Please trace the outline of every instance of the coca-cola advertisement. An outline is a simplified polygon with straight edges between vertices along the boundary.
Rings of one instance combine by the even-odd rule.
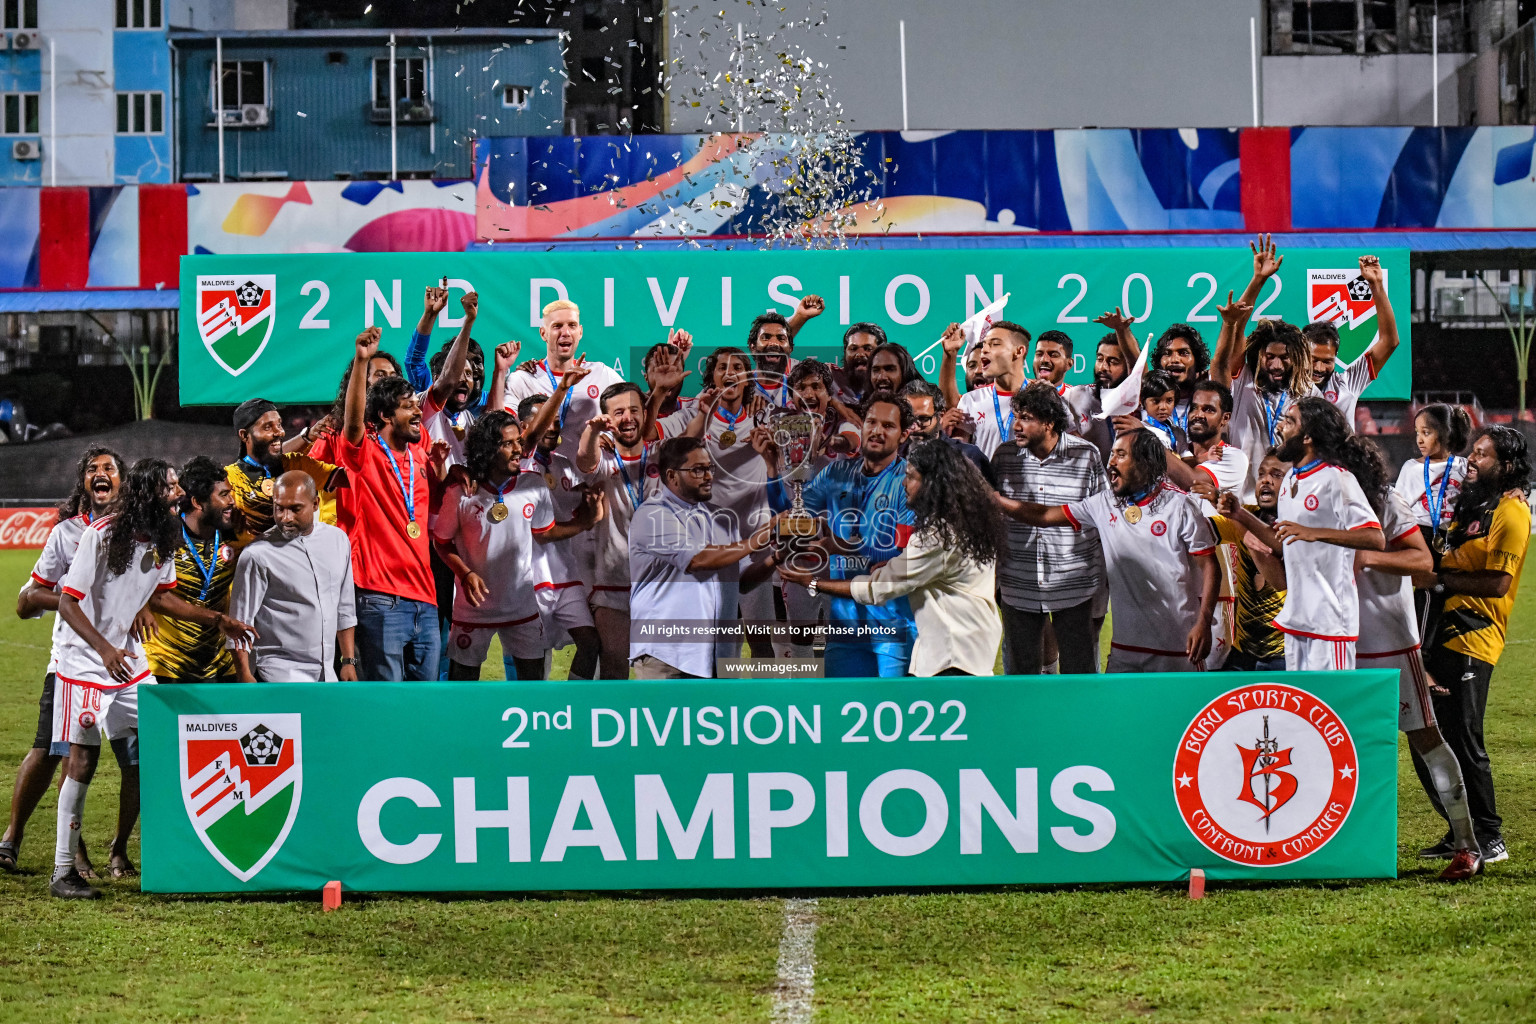
[[[57,509],[52,507],[42,508],[0,508],[0,550],[42,548],[58,517]]]

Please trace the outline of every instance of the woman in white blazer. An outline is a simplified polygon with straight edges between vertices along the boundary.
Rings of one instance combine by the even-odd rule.
[[[943,438],[918,442],[908,453],[905,482],[908,506],[915,518],[912,537],[903,552],[866,575],[843,581],[781,567],[784,580],[809,587],[814,580],[817,591],[851,598],[862,604],[877,604],[908,595],[918,629],[910,665],[912,676],[993,675],[1002,633],[995,597],[995,566],[1006,542],[1005,523],[978,469]]]

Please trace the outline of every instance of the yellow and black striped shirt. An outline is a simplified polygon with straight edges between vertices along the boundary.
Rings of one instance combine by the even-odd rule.
[[[1256,565],[1243,542],[1244,530],[1231,520],[1218,516],[1211,520],[1217,531],[1220,542],[1227,547],[1233,579],[1233,648],[1259,660],[1268,660],[1285,656],[1283,635],[1272,623],[1284,607],[1285,592],[1260,581],[1260,575]],[[1256,512],[1256,507],[1249,506],[1249,511]]]
[[[161,680],[216,680],[233,678],[234,672],[233,658],[219,629],[157,614],[157,634],[144,645],[151,670]],[[227,535],[220,535],[216,541],[191,538],[204,568],[211,570],[212,575],[206,586],[203,573],[185,541],[175,553],[176,595],[191,604],[227,611],[234,571],[235,551]]]
[[[237,507],[243,516],[244,525],[236,541],[237,546],[243,546],[273,526],[272,496],[264,491],[261,485],[269,478],[257,468],[242,460],[224,467]],[[304,472],[313,479],[318,497],[316,517],[325,524],[336,525],[336,500],[334,492],[340,471],[337,467],[300,453],[283,454],[283,469],[275,475],[290,471]]]

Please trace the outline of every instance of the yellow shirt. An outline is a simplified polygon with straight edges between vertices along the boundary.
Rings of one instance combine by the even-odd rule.
[[[244,516],[244,526],[236,541],[241,547],[273,526],[271,495],[262,491],[262,484],[268,479],[267,475],[243,460],[225,467],[236,506]],[[340,470],[336,466],[322,462],[300,453],[287,453],[282,456],[283,472],[298,471],[306,473],[314,481],[318,497],[317,517],[322,522],[334,526],[336,521],[336,500],[334,492]]]
[[[157,614],[157,632],[144,646],[149,666],[158,679],[199,680],[213,681],[233,678],[235,671],[232,654],[226,647],[224,637],[217,628]],[[235,561],[235,553],[229,536],[221,536],[218,541],[191,539],[197,546],[197,558],[184,541],[175,553],[176,595],[193,605],[227,611]],[[205,583],[203,568],[211,571],[211,579]]]
[[[1261,581],[1261,574],[1243,542],[1244,530],[1233,521],[1220,515],[1212,518],[1219,540],[1228,552],[1234,582],[1232,623],[1234,648],[1259,660],[1268,660],[1284,656],[1283,634],[1273,626],[1273,621],[1283,608],[1286,592]]]
[[[1452,594],[1446,598],[1438,639],[1445,647],[1489,664],[1496,664],[1504,648],[1508,621],[1515,602],[1524,559],[1530,538],[1532,514],[1525,502],[1506,496],[1478,519],[1453,530],[1449,543],[1453,545],[1442,558],[1441,570],[1500,571],[1512,576],[1506,596],[1497,598]]]

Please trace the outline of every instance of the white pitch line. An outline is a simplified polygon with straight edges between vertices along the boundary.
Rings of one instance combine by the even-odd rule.
[[[776,1024],[805,1024],[811,1020],[813,1011],[815,968],[815,935],[817,928],[817,900],[788,898],[784,902],[784,925],[779,948],[777,985],[775,990],[771,1019]]]

